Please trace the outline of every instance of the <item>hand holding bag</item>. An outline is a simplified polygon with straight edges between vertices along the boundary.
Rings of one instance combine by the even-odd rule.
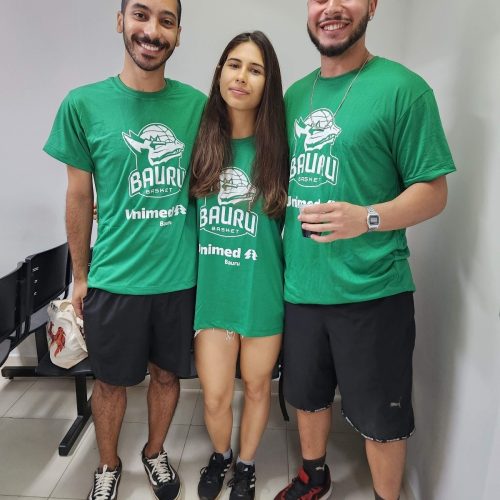
[[[47,309],[49,320],[47,324],[47,339],[52,363],[62,368],[70,368],[77,364],[88,356],[83,330],[83,320],[77,317],[75,313],[70,299],[64,299],[62,300],[55,300],[50,303]]]

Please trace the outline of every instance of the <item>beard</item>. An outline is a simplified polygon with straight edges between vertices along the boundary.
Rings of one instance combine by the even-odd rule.
[[[346,41],[337,45],[331,45],[329,46],[321,44],[318,37],[313,33],[308,24],[307,28],[308,34],[311,40],[322,56],[331,57],[335,57],[341,55],[362,38],[366,32],[367,27],[369,20],[369,12],[359,21],[359,24],[354,31],[348,38]],[[333,20],[338,20],[334,18]]]
[[[128,53],[134,62],[140,69],[150,72],[155,71],[163,66],[173,53],[175,46],[172,47],[168,42],[163,43],[158,39],[153,40],[146,36],[140,37],[136,35],[129,37],[127,36],[124,26],[123,33],[123,37],[125,46]],[[150,44],[164,51],[163,56],[159,59],[139,54],[137,48],[137,43],[145,43]]]

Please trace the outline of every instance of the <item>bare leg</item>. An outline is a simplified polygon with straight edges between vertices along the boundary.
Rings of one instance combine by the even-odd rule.
[[[240,448],[239,457],[245,461],[254,460],[256,452],[269,417],[271,389],[271,379],[272,371],[278,357],[281,345],[281,334],[268,337],[258,338],[241,338],[240,359],[240,365],[244,386],[244,407],[241,421]]]
[[[215,451],[219,453],[225,453],[230,447],[233,418],[231,403],[232,403],[236,365],[240,344],[238,335],[228,336],[225,330],[215,329],[209,329],[199,333],[195,340],[195,358],[197,371],[203,391],[204,401],[204,410],[205,422]]]
[[[298,424],[301,445],[302,457],[307,460],[315,460],[325,455],[327,442],[331,424],[331,408],[311,413],[297,410]]]
[[[93,390],[91,401],[93,419],[95,428],[96,438],[100,456],[100,468],[106,464],[111,470],[118,466],[119,460],[117,450],[119,436],[126,407],[126,387],[115,386],[96,380]]]
[[[406,440],[396,441],[389,443],[378,443],[370,440],[366,440],[365,445],[368,460],[376,493],[385,500],[398,500],[402,484],[406,455]]]
[[[163,445],[174,414],[179,397],[180,387],[178,377],[170,372],[163,370],[153,363],[149,363],[150,380],[147,397],[149,430],[148,441],[145,451],[146,456],[149,457],[156,455],[163,449]]]

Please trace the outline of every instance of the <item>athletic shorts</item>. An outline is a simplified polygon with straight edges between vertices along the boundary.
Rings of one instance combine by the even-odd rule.
[[[413,293],[408,292],[392,296],[364,302],[338,305],[306,305],[285,303],[284,359],[284,396],[291,405],[300,410],[311,412],[320,411],[331,406],[337,385],[341,396],[343,415],[355,429],[368,439],[380,442],[394,441],[408,438],[414,432],[414,417],[411,399],[412,387],[412,358],[415,341],[415,331]]]
[[[195,293],[195,288],[167,293],[151,295],[123,295],[111,293],[92,287],[84,299],[84,326],[91,367],[97,379],[109,384],[119,386],[130,386],[138,384],[145,378],[148,362],[152,362],[160,368],[173,373],[180,377],[188,377],[192,375],[192,348]]]

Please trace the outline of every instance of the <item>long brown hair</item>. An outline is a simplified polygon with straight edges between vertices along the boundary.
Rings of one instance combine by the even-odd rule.
[[[264,60],[265,84],[261,102],[256,116],[255,135],[256,152],[252,170],[252,182],[256,189],[258,196],[262,195],[264,212],[271,217],[278,218],[283,215],[287,203],[288,171],[288,148],[281,76],[278,60],[272,44],[263,32],[258,31],[241,33],[232,39],[223,52],[215,71],[209,96],[192,154],[191,195],[198,198],[205,197],[219,190],[220,175],[223,169],[227,168],[232,160],[231,143],[231,127],[227,106],[221,95],[219,84],[222,69],[231,51],[240,44],[251,41],[259,47]]]

